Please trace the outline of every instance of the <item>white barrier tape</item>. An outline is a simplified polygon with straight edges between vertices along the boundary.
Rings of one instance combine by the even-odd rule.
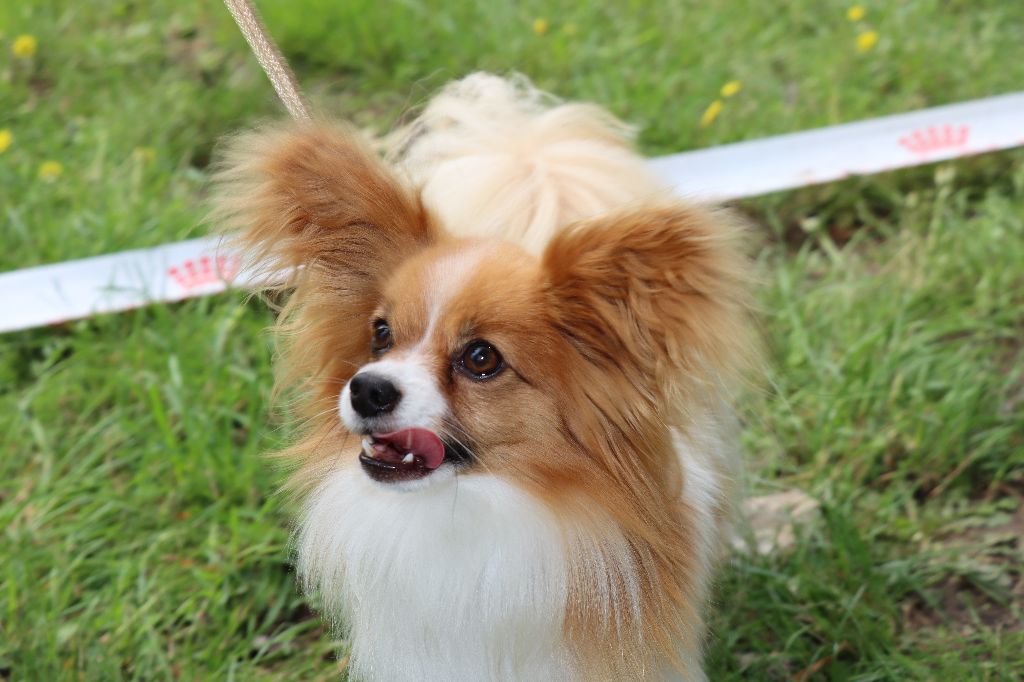
[[[1016,93],[920,111],[667,156],[651,160],[653,166],[681,195],[722,201],[837,180],[854,175],[865,175],[1024,145],[1024,93]],[[171,302],[221,292],[238,273],[238,257],[220,246],[217,238],[201,238],[177,243],[37,267],[0,274],[0,333],[59,323],[103,313],[123,311],[154,302]],[[242,275],[233,284],[242,288],[248,283]]]
[[[171,302],[222,292],[238,269],[238,256],[220,247],[218,238],[206,237],[142,249],[36,267],[0,274],[0,297],[7,302],[0,321],[0,333],[59,323],[104,313],[124,311],[155,302]]]
[[[681,195],[722,200],[752,196],[809,185],[829,182],[857,175],[871,175],[892,170],[1024,145],[1024,93],[1015,93],[930,109],[689,152],[653,159],[651,164]]]

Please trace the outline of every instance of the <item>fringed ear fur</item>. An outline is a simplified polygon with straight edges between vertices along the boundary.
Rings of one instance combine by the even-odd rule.
[[[263,128],[236,136],[227,142],[214,180],[217,187],[214,216],[230,231],[237,231],[237,241],[250,256],[251,265],[263,268],[293,268],[320,264],[354,267],[361,271],[377,259],[404,255],[408,250],[432,240],[432,227],[418,196],[402,185],[356,132],[340,125],[321,123],[294,123]]]
[[[618,483],[611,488],[625,494],[625,500],[613,513],[633,544],[642,582],[640,648],[683,667],[685,657],[699,659],[699,630],[694,630],[699,602],[694,527],[684,516],[691,512],[678,502],[683,473],[673,445],[670,426],[686,427],[707,408],[719,409],[756,354],[750,319],[749,289],[752,269],[741,247],[742,229],[724,213],[691,206],[668,203],[578,223],[555,236],[542,256],[554,325],[578,355],[567,366],[567,410],[562,416],[567,431],[596,466]],[[602,622],[587,596],[576,615],[584,622]],[[621,663],[631,670],[643,670],[649,657]]]
[[[382,278],[412,254],[432,242],[438,234],[417,195],[405,188],[362,139],[346,127],[323,123],[296,123],[268,127],[234,137],[226,144],[216,177],[213,219],[227,231],[244,256],[245,269],[258,276],[264,274],[280,288],[295,289],[279,320],[278,329],[286,332],[290,342],[284,351],[282,385],[299,380],[314,383],[310,413],[325,409],[324,402],[334,400],[340,387],[365,359],[369,342],[369,318],[378,302]]]
[[[720,397],[722,389],[740,378],[756,352],[749,316],[752,267],[740,242],[744,230],[725,212],[678,204],[666,204],[579,223],[554,237],[543,257],[554,299],[553,306],[561,330],[588,362],[607,375],[618,375],[624,389],[641,399],[624,403],[657,405],[685,395],[690,401],[710,392]]]

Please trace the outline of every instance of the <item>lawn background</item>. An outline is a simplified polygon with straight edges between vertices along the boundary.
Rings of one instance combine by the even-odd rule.
[[[740,202],[736,206],[760,225],[756,247],[769,363],[767,379],[743,407],[750,488],[757,494],[797,486],[822,501],[823,513],[789,553],[767,557],[735,556],[721,573],[707,654],[711,679],[1020,679],[1024,674],[1024,355],[1024,154],[1017,151]],[[269,405],[271,347],[263,330],[273,320],[264,305],[230,294],[0,337],[0,679],[89,680],[336,678],[338,648],[296,591],[288,551],[288,504],[275,491],[283,476],[260,456],[289,437]],[[638,126],[644,152],[667,153],[1024,89],[1024,4],[1000,0],[867,3],[859,21],[839,1],[504,3],[478,1],[262,0],[265,19],[320,109],[381,133],[443,83],[475,69],[518,70],[561,96],[596,101]],[[0,271],[201,235],[208,164],[220,136],[283,113],[226,11],[217,1],[37,1],[0,4],[0,127],[12,136],[0,159]],[[700,126],[702,113],[732,79],[743,84],[710,125]],[[35,55],[18,58],[11,49],[22,33],[37,38]],[[860,52],[857,36],[875,30],[878,43]],[[47,160],[61,164],[58,177],[39,177]]]

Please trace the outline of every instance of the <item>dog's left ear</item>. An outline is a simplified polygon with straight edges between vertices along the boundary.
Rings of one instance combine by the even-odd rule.
[[[672,204],[657,208],[638,210],[580,223],[555,236],[542,258],[554,300],[552,304],[558,327],[588,363],[599,368],[601,377],[618,377],[614,391],[631,392],[639,401],[622,394],[618,399],[634,406],[641,402],[653,405],[670,397],[663,392],[715,390],[733,378],[750,358],[753,340],[749,324],[751,266],[740,243],[743,233],[738,223],[723,212]]]

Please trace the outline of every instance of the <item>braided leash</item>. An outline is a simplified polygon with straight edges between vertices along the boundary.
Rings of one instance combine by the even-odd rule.
[[[285,59],[269,35],[256,9],[249,0],[223,0],[225,4],[285,107],[293,118],[299,120],[309,120],[311,116],[307,105],[303,98],[294,76]]]

